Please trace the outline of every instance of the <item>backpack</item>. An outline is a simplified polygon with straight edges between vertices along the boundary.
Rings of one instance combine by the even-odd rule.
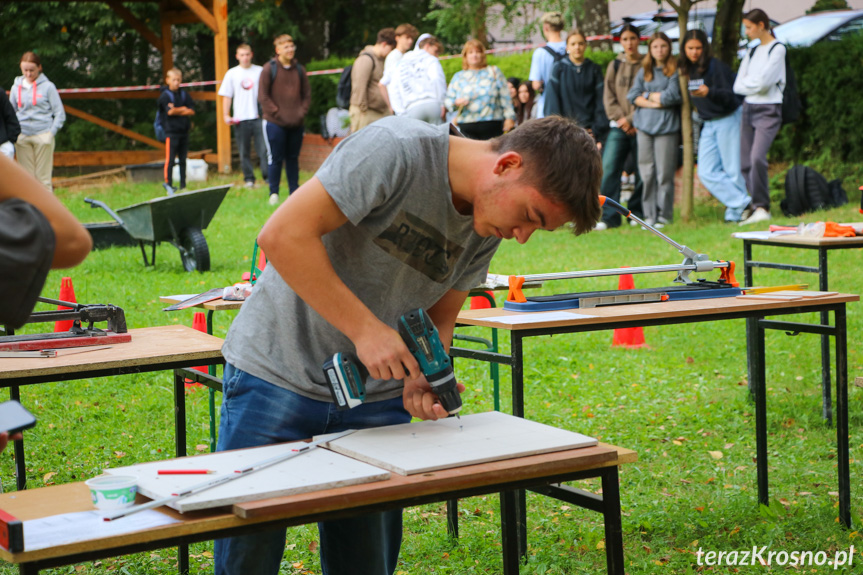
[[[780,207],[785,217],[792,217],[826,208],[837,207],[848,203],[847,195],[842,187],[839,179],[829,182],[819,173],[813,169],[802,165],[794,165],[786,175],[785,186],[786,197],[780,203]]]
[[[786,83],[783,93],[782,110],[782,125],[790,124],[795,122],[799,119],[803,106],[799,96],[795,75],[790,63],[786,45],[786,53],[784,61],[785,65]],[[780,42],[776,42],[770,48],[768,52],[768,56],[777,45],[785,45]],[[749,55],[751,61],[757,46],[751,50]]]
[[[157,106],[157,110],[153,126],[156,137],[159,141],[164,143],[167,139],[167,135],[165,130],[161,112],[161,108]],[[172,104],[175,104],[173,92],[167,88],[162,91],[167,93]],[[180,95],[181,103],[186,103],[186,94],[181,88]]]
[[[351,76],[353,65],[353,63],[344,68],[338,82],[336,96],[336,104],[338,108],[348,109],[350,105],[350,100],[352,88],[352,83]],[[374,56],[367,52],[363,52],[359,55],[365,55],[370,57],[372,61],[374,71],[375,61]]]
[[[270,59],[270,94],[272,94],[272,87],[277,75],[278,69],[278,63],[276,58]],[[305,73],[303,68],[301,64],[297,63],[296,68],[300,77]]]
[[[554,50],[546,45],[547,46],[543,46],[543,49],[554,58],[554,63],[556,63],[562,59],[565,55],[558,52]]]

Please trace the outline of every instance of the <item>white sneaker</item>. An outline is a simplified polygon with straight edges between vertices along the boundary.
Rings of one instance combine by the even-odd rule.
[[[639,225],[635,220],[629,220],[629,222],[631,227],[635,227]]]
[[[761,222],[768,221],[771,219],[770,213],[762,207],[757,207],[748,218],[740,222],[739,225],[748,225]]]
[[[255,186],[255,182],[253,181],[247,181],[244,183],[244,187],[248,189],[253,189]]]
[[[269,199],[269,204],[274,206],[278,204],[279,202],[279,195],[277,194],[270,194]]]
[[[603,231],[608,229],[608,227],[607,223],[603,221],[598,221],[600,222],[597,222],[593,229],[595,231]]]
[[[663,223],[658,221],[652,226],[656,229],[660,229],[664,228],[666,224]]]

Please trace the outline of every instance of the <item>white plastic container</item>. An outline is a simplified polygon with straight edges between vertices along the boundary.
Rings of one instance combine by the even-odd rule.
[[[104,475],[90,479],[85,482],[90,489],[92,501],[96,508],[102,510],[113,510],[125,508],[134,505],[137,491],[137,477],[131,476],[122,476]]]
[[[186,178],[187,182],[203,182],[207,181],[208,175],[208,167],[206,162],[202,159],[187,159],[186,164]],[[175,187],[179,187],[180,176],[179,169],[179,165],[175,163],[172,174]]]

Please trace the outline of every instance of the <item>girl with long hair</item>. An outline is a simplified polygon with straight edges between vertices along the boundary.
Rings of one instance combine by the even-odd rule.
[[[516,126],[520,125],[529,120],[537,118],[538,108],[536,104],[536,93],[532,86],[531,82],[525,81],[518,86],[517,91],[518,105],[516,109]]]
[[[603,106],[608,119],[610,128],[603,149],[603,174],[600,193],[616,201],[620,201],[621,185],[621,176],[625,162],[631,151],[637,153],[636,131],[633,122],[634,107],[627,97],[636,76],[642,58],[639,52],[640,32],[638,28],[630,24],[626,24],[622,27],[619,38],[622,52],[608,65],[605,76],[603,94]],[[642,217],[642,181],[636,169],[634,191],[629,200],[627,207],[637,216]],[[595,230],[603,230],[620,226],[622,216],[607,205],[603,210],[602,220],[596,224]]]
[[[24,169],[42,183],[49,191],[53,191],[52,183],[53,161],[56,134],[64,124],[66,117],[63,105],[56,87],[43,72],[40,57],[33,52],[25,52],[19,62],[22,75],[15,79],[10,94],[10,101],[16,113],[20,125],[21,133],[16,144],[18,161]]]
[[[726,222],[739,222],[744,211],[751,201],[740,169],[740,128],[742,99],[733,92],[735,75],[725,63],[711,55],[711,46],[705,33],[700,30],[690,30],[684,35],[683,48],[678,63],[680,74],[688,79],[689,92],[694,106],[703,121],[698,147],[698,177],[711,194],[726,207],[724,218]]]
[[[743,177],[752,200],[751,204],[752,214],[740,224],[750,224],[770,220],[770,206],[767,153],[782,124],[782,111],[783,93],[786,81],[785,66],[786,48],[772,35],[769,18],[763,10],[755,9],[744,15],[743,22],[746,35],[751,40],[759,40],[761,44],[746,53],[741,63],[733,88],[735,93],[745,97],[742,108],[741,129],[741,168]]]
[[[578,29],[570,32],[567,38],[567,57],[554,64],[545,92],[544,105],[544,116],[558,115],[576,120],[579,125],[588,130],[597,142],[601,142],[608,130],[608,122],[602,103],[604,84],[603,73],[599,65],[585,57],[587,45],[586,36]]]
[[[638,168],[644,182],[643,203],[644,221],[660,228],[673,221],[674,189],[674,174],[676,170],[679,141],[680,121],[679,106],[681,99],[676,60],[671,57],[671,42],[663,32],[657,32],[652,35],[648,43],[648,54],[644,57],[628,96],[629,101],[635,106],[634,125],[637,130],[638,158]]]

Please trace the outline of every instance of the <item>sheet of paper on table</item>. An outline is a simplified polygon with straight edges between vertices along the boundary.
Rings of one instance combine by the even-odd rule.
[[[571,321],[575,319],[586,319],[596,317],[596,316],[564,311],[555,311],[551,312],[531,312],[518,315],[505,315],[480,318],[484,321],[496,322],[510,324],[520,324],[541,323],[555,321]]]
[[[785,235],[795,235],[797,234],[796,230],[781,230],[776,232],[764,231],[758,231],[740,232],[732,233],[732,236],[739,239],[768,239]]]
[[[154,510],[148,510],[125,517],[120,520],[107,522],[103,520],[103,515],[97,510],[62,514],[23,522],[24,538],[24,551],[30,551],[93,539],[97,539],[129,533],[154,527],[168,525],[179,521]]]

